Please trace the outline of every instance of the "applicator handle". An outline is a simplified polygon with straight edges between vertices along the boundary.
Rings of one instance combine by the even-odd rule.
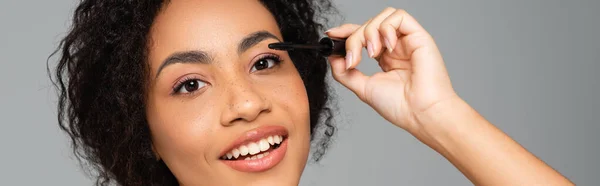
[[[338,39],[326,37],[320,39],[319,44],[328,46],[324,49],[319,50],[319,54],[323,56],[345,56],[346,54],[346,46],[345,48],[346,39]]]

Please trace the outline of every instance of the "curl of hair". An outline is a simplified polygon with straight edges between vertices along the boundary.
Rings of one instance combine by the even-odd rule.
[[[152,151],[150,132],[145,113],[145,92],[149,78],[149,66],[146,61],[147,55],[148,33],[155,17],[168,2],[160,0],[82,0],[76,8],[73,16],[72,25],[68,33],[61,41],[57,49],[51,56],[59,54],[59,60],[54,73],[47,67],[52,80],[58,90],[58,120],[60,128],[70,136],[74,154],[83,166],[85,161],[96,174],[96,185],[107,185],[114,183],[121,185],[166,186],[179,184],[164,162],[155,160]],[[308,94],[310,113],[311,140],[317,147],[313,153],[313,160],[318,161],[322,158],[335,131],[332,121],[332,110],[328,104],[331,100],[330,89],[326,81],[328,66],[325,58],[319,56],[314,51],[296,51],[289,53],[304,82]],[[328,19],[324,15],[336,12],[329,0],[264,0],[260,2],[272,13],[275,18],[285,41],[301,43],[317,42]],[[318,132],[322,132],[319,137],[315,137]]]

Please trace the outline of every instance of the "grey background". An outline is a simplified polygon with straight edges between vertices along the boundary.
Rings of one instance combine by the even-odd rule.
[[[469,103],[488,119],[542,159],[579,185],[598,185],[600,181],[600,164],[599,131],[600,87],[598,71],[600,66],[600,1],[584,0],[560,1],[556,0],[450,1],[441,0],[395,1],[371,0],[367,1],[336,1],[346,22],[362,23],[388,6],[406,9],[434,36],[443,54],[456,90]],[[66,31],[75,1],[5,1],[0,1],[0,82],[2,86],[0,93],[0,185],[91,185],[92,181],[86,177],[72,158],[66,137],[57,127],[55,103],[56,95],[48,80],[46,72],[46,58]],[[442,157],[403,131],[389,124],[347,90],[335,84],[340,109],[336,120],[340,128],[335,141],[322,163],[308,165],[300,185],[470,185],[467,179]],[[366,60],[358,67],[369,73],[375,72],[377,67],[372,60]]]

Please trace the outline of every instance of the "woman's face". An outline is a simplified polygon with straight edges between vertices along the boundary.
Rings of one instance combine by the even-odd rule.
[[[287,52],[268,49],[267,44],[281,41],[282,37],[274,18],[260,2],[243,0],[197,1],[173,0],[166,5],[154,21],[150,34],[149,50],[150,80],[147,103],[147,118],[151,129],[154,151],[167,165],[182,185],[297,185],[307,159],[309,148],[309,112],[307,94],[301,79]]]

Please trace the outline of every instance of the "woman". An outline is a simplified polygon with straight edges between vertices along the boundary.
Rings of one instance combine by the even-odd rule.
[[[60,90],[59,117],[60,126],[71,136],[76,154],[96,167],[99,174],[97,184],[104,185],[115,182],[121,185],[297,185],[308,157],[311,140],[317,145],[315,159],[320,159],[335,128],[330,122],[328,87],[326,83],[327,61],[312,51],[280,51],[268,49],[267,44],[282,41],[300,43],[316,41],[320,36],[322,15],[332,9],[330,1],[309,1],[115,1],[82,1],[75,11],[73,28],[60,47],[61,57],[55,77]],[[568,180],[521,147],[475,112],[453,90],[441,56],[431,36],[406,11],[388,8],[362,25],[346,24],[326,31],[329,37],[347,38],[347,56],[328,58],[334,78],[349,89],[391,123],[407,131],[448,159],[476,185],[571,185]],[[370,57],[376,58],[383,71],[371,76],[365,76],[355,68],[361,60],[360,51],[365,46]],[[324,135],[319,135],[320,128],[326,129]]]

